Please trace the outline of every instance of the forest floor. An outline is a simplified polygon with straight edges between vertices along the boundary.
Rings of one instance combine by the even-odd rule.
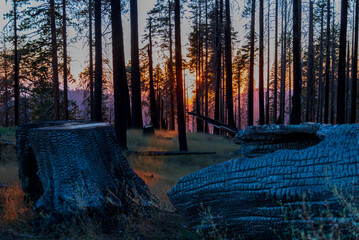
[[[203,233],[199,232],[194,233],[188,230],[184,219],[176,213],[168,213],[153,211],[143,216],[140,210],[133,216],[127,216],[121,219],[125,226],[115,235],[100,235],[97,222],[83,218],[79,220],[82,229],[69,229],[64,226],[60,226],[55,230],[35,235],[32,232],[31,220],[35,217],[31,207],[24,203],[24,194],[21,189],[17,172],[18,171],[16,157],[13,147],[8,147],[1,150],[0,175],[0,182],[12,186],[6,190],[0,191],[0,239],[51,239],[111,239],[119,236],[123,239],[199,239],[203,238]],[[146,151],[178,151],[177,133],[173,131],[158,131],[152,136],[143,136],[142,130],[128,130],[128,144],[129,152],[124,153],[132,168],[147,184],[153,193],[166,203],[170,204],[166,193],[175,185],[179,178],[197,170],[240,156],[239,150],[240,146],[233,144],[232,140],[225,137],[194,133],[187,133],[189,151],[204,152],[217,152],[212,155],[158,156],[144,156],[131,153],[131,151],[141,152]],[[0,134],[2,138],[15,143],[15,129],[8,129],[0,128]]]

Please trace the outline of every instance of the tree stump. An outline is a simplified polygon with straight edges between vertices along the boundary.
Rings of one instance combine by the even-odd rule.
[[[102,123],[96,123],[55,121],[51,122],[31,123],[20,126],[17,131],[17,152],[19,167],[19,175],[23,189],[38,210],[43,210],[49,213],[72,214],[84,211],[98,211],[102,213],[114,208],[126,211],[133,204],[139,204],[143,206],[159,206],[159,200],[151,193],[144,181],[135,174],[124,157],[115,139],[114,129],[110,124]]]

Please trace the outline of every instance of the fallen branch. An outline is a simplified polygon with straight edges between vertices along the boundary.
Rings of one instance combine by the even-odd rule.
[[[192,152],[174,151],[146,151],[142,152],[136,151],[128,151],[124,153],[128,155],[129,155],[133,154],[143,156],[165,156],[184,155],[212,155],[217,153],[215,152]]]
[[[196,117],[206,122],[214,127],[226,132],[232,135],[235,135],[238,131],[239,130],[231,126],[216,120],[212,119],[208,117],[191,112],[188,112],[188,114]]]

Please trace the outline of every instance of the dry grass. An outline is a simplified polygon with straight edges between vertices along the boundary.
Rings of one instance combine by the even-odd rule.
[[[189,151],[202,151],[204,152],[213,151],[218,154],[213,155],[159,156],[139,156],[133,154],[127,157],[130,164],[135,171],[148,185],[153,193],[163,200],[168,201],[167,193],[176,183],[181,177],[211,165],[223,162],[232,158],[239,156],[237,152],[240,146],[233,144],[232,140],[225,137],[196,133],[189,133],[187,136]],[[178,144],[177,133],[173,131],[156,131],[155,136],[145,137],[142,135],[142,131],[136,130],[131,130],[128,132],[129,140],[129,150],[136,151],[175,151],[179,149]]]

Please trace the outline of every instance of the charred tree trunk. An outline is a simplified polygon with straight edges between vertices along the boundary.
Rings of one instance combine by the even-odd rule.
[[[9,100],[8,81],[8,58],[6,46],[5,40],[5,36],[4,38],[4,42],[3,55],[3,62],[4,76],[5,92],[4,96],[5,104],[5,126],[6,128],[9,127]]]
[[[332,57],[332,66],[331,79],[330,96],[331,94],[330,101],[330,110],[331,108],[330,115],[330,123],[333,124],[334,124],[335,118],[335,89],[334,85],[335,81],[336,58],[335,39],[335,12],[333,12],[332,25],[332,40],[331,45],[332,43],[332,53],[331,51]],[[335,1],[333,0],[333,6],[335,6]]]
[[[208,79],[209,68],[208,55],[208,48],[209,50],[208,41],[209,36],[208,31],[208,0],[205,0],[205,4],[206,24],[205,30],[206,34],[205,51],[206,51],[205,56],[205,62],[206,66],[205,73],[205,115],[207,118],[209,113],[208,98],[208,84],[209,86]],[[205,132],[208,133],[209,133],[209,129],[208,124],[209,123],[205,122]]]
[[[168,0],[168,6],[169,32],[169,66],[168,64],[169,71],[170,91],[170,124],[169,129],[171,130],[175,130],[175,107],[174,103],[175,99],[174,95],[175,83],[175,78],[173,68],[173,50],[172,31],[172,11],[171,0]]]
[[[317,122],[322,123],[323,119],[322,117],[323,109],[323,49],[323,45],[324,25],[324,6],[321,6],[320,24],[321,28],[320,33],[320,48],[319,67],[319,73],[318,82],[319,80],[318,87],[318,96],[317,115]]]
[[[347,30],[347,19],[348,5],[348,1],[346,0],[342,0],[341,3],[341,16],[340,37],[339,54],[338,77],[337,100],[337,123],[340,124],[344,124],[345,122],[345,84],[346,78],[345,74],[346,70],[346,52]]]
[[[36,209],[48,213],[58,213],[65,216],[81,214],[85,211],[106,214],[112,214],[114,209],[119,209],[127,213],[135,203],[145,206],[157,206],[159,202],[150,192],[146,185],[132,170],[127,161],[122,155],[116,142],[113,128],[109,124],[103,123],[59,122],[45,122],[41,123],[33,123],[20,126],[17,131],[17,151],[19,167],[19,175],[24,191],[33,203]]]
[[[133,127],[142,129],[143,125],[142,118],[141,95],[140,75],[139,60],[139,50],[138,27],[138,11],[137,0],[130,0],[130,6],[131,28],[131,77],[132,99],[132,121]]]
[[[183,104],[183,94],[182,71],[182,63],[181,40],[181,30],[180,25],[181,21],[180,10],[180,0],[175,0],[175,36],[176,70],[176,74],[177,86],[176,90],[177,94],[177,121],[178,127],[179,143],[180,151],[188,151],[186,136],[186,129],[184,113]]]

